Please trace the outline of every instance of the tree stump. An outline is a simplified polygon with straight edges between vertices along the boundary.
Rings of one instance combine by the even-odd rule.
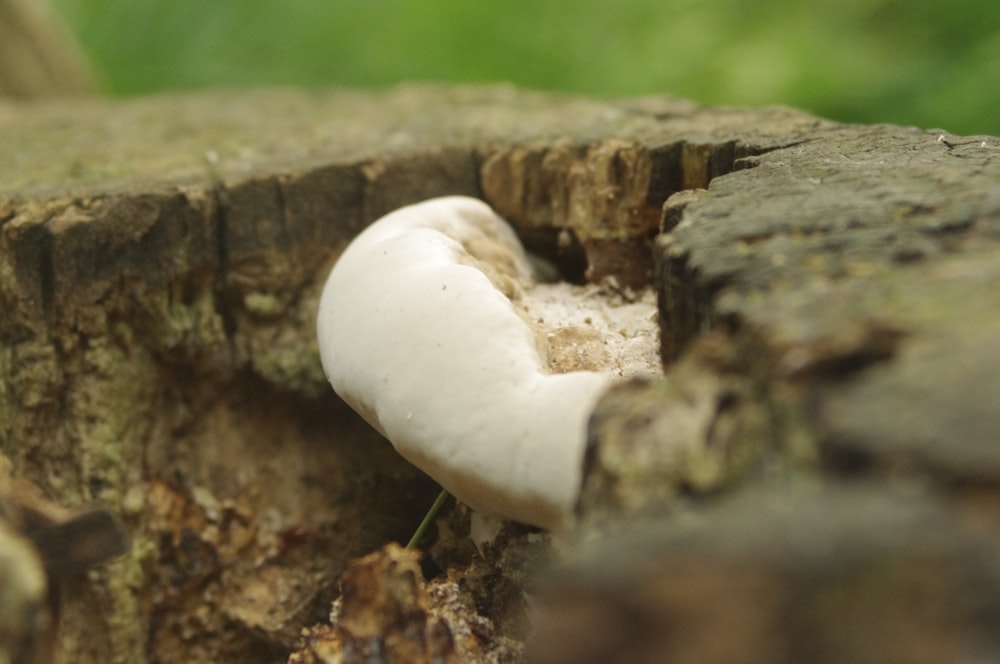
[[[493,87],[406,86],[383,92],[214,92],[127,100],[0,104],[0,439],[6,469],[0,488],[0,580],[5,580],[0,661],[148,662],[281,662],[350,661],[354,638],[382,652],[433,652],[439,661],[514,661],[527,631],[517,614],[525,586],[541,597],[541,626],[525,651],[533,661],[987,661],[999,657],[1000,539],[1000,140],[893,126],[846,126],[788,109],[707,108],[667,97],[606,101]],[[467,544],[460,509],[440,521],[434,581],[414,580],[415,563],[391,547],[363,564],[350,562],[408,536],[438,492],[328,390],[313,335],[318,292],[340,249],[369,222],[400,205],[446,193],[483,197],[514,225],[529,247],[555,260],[569,279],[656,286],[665,378],[623,385],[607,395],[592,416],[578,531],[546,553],[552,560],[530,576],[539,536],[511,527],[480,553]],[[388,595],[401,625],[428,625],[424,640],[400,646],[413,632],[370,635],[350,607]],[[125,524],[129,553],[104,566],[89,566],[119,549],[111,517]],[[342,572],[352,601],[333,610],[338,621],[325,627]],[[37,503],[67,509],[39,523]]]

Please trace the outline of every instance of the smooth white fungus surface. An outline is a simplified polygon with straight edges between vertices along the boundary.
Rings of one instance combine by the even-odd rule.
[[[560,528],[570,523],[580,487],[588,418],[599,397],[617,379],[659,372],[654,297],[649,293],[616,292],[607,286],[537,283],[535,272],[513,230],[482,201],[454,195],[404,207],[379,219],[358,236],[338,259],[324,288],[319,309],[318,335],[323,367],[335,391],[412,462],[477,511],[548,528]]]

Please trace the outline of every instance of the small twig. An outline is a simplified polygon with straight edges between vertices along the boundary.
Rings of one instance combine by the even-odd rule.
[[[406,550],[414,549],[419,542],[427,528],[438,512],[448,496],[447,490],[442,489],[432,505],[405,547]]]

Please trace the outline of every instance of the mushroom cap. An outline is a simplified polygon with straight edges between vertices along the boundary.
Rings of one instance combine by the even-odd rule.
[[[331,271],[321,298],[317,327],[323,367],[336,393],[393,443],[398,452],[475,510],[547,528],[561,528],[571,520],[580,487],[588,418],[599,397],[611,385],[612,377],[598,372],[549,373],[542,342],[511,301],[534,278],[531,265],[512,228],[481,200],[452,195],[401,208],[373,223],[348,246]]]

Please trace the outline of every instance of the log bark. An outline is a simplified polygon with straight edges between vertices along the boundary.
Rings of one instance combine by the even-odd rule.
[[[1000,295],[1000,140],[891,126],[844,126],[789,109],[713,109],[666,97],[605,101],[490,87],[407,86],[384,92],[215,92],[129,100],[0,105],[0,443],[14,476],[66,508],[97,504],[123,522],[132,542],[127,556],[74,578],[50,579],[50,603],[36,584],[0,613],[0,628],[32,642],[50,640],[63,662],[267,662],[287,660],[303,629],[325,621],[347,562],[409,535],[437,490],[331,394],[320,369],[313,329],[318,292],[339,250],[367,223],[399,205],[442,194],[480,195],[514,224],[529,246],[555,260],[571,280],[614,278],[622,289],[650,281],[657,287],[665,379],[615,389],[595,411],[581,503],[581,541],[611,534],[615,522],[652,535],[641,559],[612,546],[595,566],[564,556],[566,570],[548,592],[553,605],[568,597],[628,610],[566,622],[572,632],[598,635],[625,661],[646,661],[640,643],[704,661],[743,661],[782,652],[792,662],[850,641],[859,661],[875,660],[882,637],[931,626],[925,653],[997,656],[1000,643],[983,625],[1000,588],[993,565],[1000,527],[997,505]],[[464,586],[483,662],[514,656],[509,643],[530,536],[517,532],[480,556],[463,544],[462,527],[441,522],[438,564],[477,583]],[[803,527],[816,546],[832,547],[846,520],[843,552],[872,578],[783,536],[763,537],[744,548],[745,528],[789,534]],[[30,567],[31,543],[14,519],[3,530],[0,578]],[[887,576],[866,632],[837,627],[884,572]],[[620,620],[638,603],[675,629],[668,645]],[[700,571],[686,591],[658,573],[680,546]],[[911,592],[956,609],[957,627],[911,611],[901,599]],[[713,581],[752,570],[722,621],[711,608],[730,592]],[[784,638],[759,621],[787,621],[796,597],[816,607]],[[785,511],[716,499],[745,493],[803,506]],[[28,609],[51,612],[60,629],[25,633]],[[745,627],[735,649],[710,650],[733,624]],[[545,661],[572,661],[567,653],[540,641],[532,652]],[[338,661],[307,650],[322,630],[313,630],[294,661]],[[665,590],[638,600],[643,569]],[[938,578],[931,563],[944,560],[968,571]],[[826,572],[847,580],[840,595],[818,581]],[[708,524],[701,535],[683,529],[691,513]],[[443,594],[416,592],[426,615],[429,602]],[[763,619],[754,605],[775,598]]]

